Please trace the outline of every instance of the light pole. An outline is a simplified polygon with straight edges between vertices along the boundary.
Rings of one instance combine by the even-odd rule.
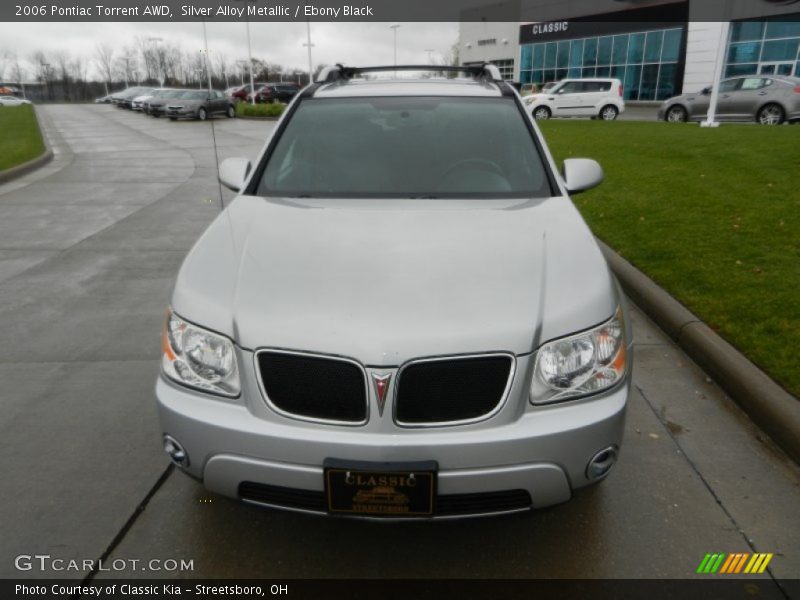
[[[425,49],[425,51],[428,55],[428,64],[433,64],[432,53],[435,52],[435,49]]]
[[[251,104],[255,105],[255,92],[253,72],[253,62],[251,46],[251,41],[249,20],[249,16],[246,11],[246,32],[248,52],[249,77],[250,81],[250,90]],[[246,0],[236,0],[239,1],[248,1]]]
[[[155,47],[156,56],[159,70],[160,78],[159,76],[160,87],[164,87],[165,73],[164,75],[163,62],[162,57],[158,47],[158,43],[163,41],[163,38],[159,37],[151,37],[147,40],[154,43]]]
[[[208,91],[211,92],[212,88],[212,83],[209,56],[210,51],[208,45],[207,31],[206,24],[205,20],[202,21],[203,30],[204,44],[205,48],[203,53],[205,58],[205,67],[207,75],[208,87]]]
[[[312,82],[313,74],[312,51],[312,47],[315,45],[311,41],[311,37],[310,20],[307,19],[307,42],[302,45],[307,47],[308,55],[308,60],[309,86]]]
[[[397,30],[401,25],[396,23],[389,26],[393,30],[394,36],[394,66],[397,66]],[[395,74],[396,77],[396,71]]]

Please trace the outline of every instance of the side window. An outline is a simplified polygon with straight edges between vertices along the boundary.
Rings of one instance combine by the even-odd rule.
[[[557,90],[557,94],[569,94],[574,93],[581,92],[584,84],[581,82],[575,81],[571,81],[566,83]]]
[[[766,86],[766,80],[762,78],[746,78],[742,81],[741,90],[743,91],[752,90],[756,90]]]
[[[742,79],[732,79],[721,82],[719,89],[720,93],[727,93],[735,91],[738,87]]]

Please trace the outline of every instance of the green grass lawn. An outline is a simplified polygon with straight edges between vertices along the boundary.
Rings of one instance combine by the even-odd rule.
[[[596,235],[651,277],[787,389],[800,398],[800,159],[800,126],[769,127],[726,124],[717,129],[705,129],[689,124],[576,121],[549,121],[540,125],[557,162],[570,157],[592,157],[602,164],[606,178],[601,186],[574,199]]]
[[[281,115],[286,106],[286,105],[279,103],[273,103],[253,104],[245,102],[239,102],[236,106],[237,116],[273,117],[277,117]]]
[[[14,107],[8,106],[0,106],[0,159],[0,171],[28,161],[42,154],[45,150],[39,130],[33,107],[28,105]]]

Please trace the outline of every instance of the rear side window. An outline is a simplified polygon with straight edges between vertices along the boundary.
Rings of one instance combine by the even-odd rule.
[[[587,82],[583,82],[582,86],[582,90],[584,93],[597,92],[606,92],[611,90],[612,86],[612,82],[608,81],[589,81]]]
[[[291,117],[267,160],[255,193],[266,196],[333,197],[481,198],[494,197],[544,197],[552,195],[545,165],[524,116],[512,98],[412,97],[376,97],[372,98],[312,98],[303,100]]]

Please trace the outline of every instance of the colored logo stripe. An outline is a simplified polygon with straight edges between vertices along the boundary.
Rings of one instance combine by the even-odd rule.
[[[741,573],[750,574],[759,574],[764,572],[774,555],[773,553],[756,553],[751,555],[750,553],[710,553],[705,555],[697,569],[696,573],[709,574],[714,574],[718,572],[721,574],[737,574]]]

